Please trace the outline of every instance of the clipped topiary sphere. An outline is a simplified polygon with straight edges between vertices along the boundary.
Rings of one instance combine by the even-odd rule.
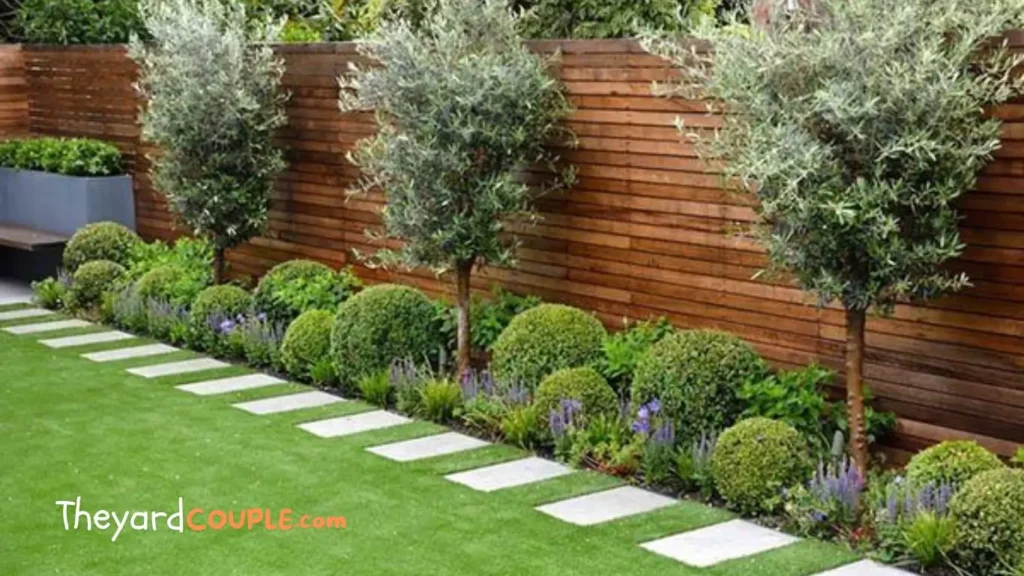
[[[311,368],[330,356],[331,333],[335,318],[334,313],[326,310],[310,310],[303,313],[295,320],[288,327],[281,346],[281,356],[284,367],[292,375],[299,378],[306,378],[310,377]]]
[[[736,393],[747,379],[763,377],[768,371],[766,364],[751,345],[732,335],[721,332],[705,330],[689,330],[671,334],[649,348],[637,365],[631,387],[631,401],[636,407],[656,399],[660,401],[666,414],[674,417],[677,431],[685,438],[696,438],[705,433],[714,433],[732,424],[742,410]]]
[[[68,297],[73,308],[84,309],[89,309],[99,304],[105,292],[116,288],[118,283],[125,275],[126,271],[124,267],[118,263],[106,260],[94,260],[82,264],[74,273],[72,286]]]
[[[543,304],[517,315],[497,338],[491,350],[491,368],[496,378],[506,382],[519,384],[534,390],[545,377],[560,369],[578,367],[590,364],[601,356],[601,346],[606,333],[604,327],[593,315],[576,308],[555,304]]]
[[[974,574],[996,574],[1000,568],[1007,568],[1024,558],[1024,470],[1003,467],[980,473],[965,483],[950,503],[950,513],[956,524],[957,544],[954,550],[954,560],[958,566]]]
[[[255,309],[266,314],[269,319],[275,322],[289,323],[307,310],[318,309],[332,310],[358,290],[361,284],[358,278],[348,269],[337,272],[325,265],[315,261],[299,259],[285,262],[277,265],[261,278],[253,295]]]
[[[931,447],[915,455],[910,461],[906,468],[907,479],[915,485],[922,486],[928,484],[939,485],[948,483],[959,487],[978,474],[986,471],[1003,467],[1004,465],[997,456],[973,441],[946,441]]]
[[[595,370],[589,367],[560,369],[544,378],[538,388],[535,398],[535,404],[541,416],[547,418],[551,411],[558,408],[562,399],[573,399],[581,402],[583,415],[593,415],[600,414],[613,415],[617,413],[619,408],[618,397],[607,381]]]
[[[177,267],[170,265],[165,265],[156,267],[145,273],[136,281],[135,288],[137,294],[144,299],[170,299],[174,285],[181,272]]]
[[[79,266],[87,262],[97,260],[106,260],[117,263],[125,267],[129,265],[129,256],[132,246],[141,241],[136,233],[121,224],[114,222],[98,222],[87,225],[74,233],[66,245],[63,256],[63,264],[66,271],[72,273],[77,270]]]
[[[251,307],[251,295],[239,286],[225,284],[208,287],[200,292],[193,303],[190,313],[190,321],[193,328],[201,332],[213,331],[212,323],[219,323],[226,320],[235,321],[238,316],[245,315]]]
[[[410,358],[417,363],[434,357],[440,344],[438,335],[431,329],[434,316],[434,306],[424,294],[410,287],[386,284],[371,287],[351,297],[339,307],[331,337],[332,355],[337,366],[339,379],[343,386],[353,386],[363,377],[377,373],[387,368],[395,358]]]
[[[719,438],[712,457],[712,473],[717,489],[731,508],[745,514],[772,513],[781,503],[781,490],[801,483],[806,479],[810,464],[807,442],[793,427],[783,422],[762,418],[751,418],[740,422],[723,432]]]

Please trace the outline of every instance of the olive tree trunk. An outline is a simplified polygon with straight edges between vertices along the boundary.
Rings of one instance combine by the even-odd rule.
[[[226,260],[225,255],[225,249],[221,247],[216,247],[214,254],[214,266],[213,283],[216,285],[222,284],[225,279]]]
[[[473,261],[458,262],[455,270],[456,282],[456,301],[458,313],[457,334],[457,354],[458,372],[459,377],[471,368],[471,331],[470,320],[471,290],[470,283]]]
[[[846,358],[846,380],[850,449],[855,466],[862,478],[866,478],[869,460],[866,432],[862,373],[863,373],[866,310],[850,309],[846,311],[847,325]]]

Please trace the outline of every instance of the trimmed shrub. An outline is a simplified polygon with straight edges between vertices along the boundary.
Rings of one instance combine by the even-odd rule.
[[[358,278],[348,268],[338,273],[322,263],[309,260],[292,260],[277,265],[261,278],[253,295],[255,311],[264,312],[271,321],[289,323],[307,310],[319,309],[335,311],[338,305],[358,290],[361,284]]]
[[[983,472],[966,482],[950,503],[950,514],[955,519],[957,532],[957,545],[954,551],[954,560],[958,566],[974,574],[995,574],[999,568],[1009,567],[1024,557],[1024,471],[1004,467]]]
[[[664,407],[664,413],[675,418],[676,430],[685,438],[699,438],[701,434],[717,432],[733,423],[743,409],[736,395],[745,381],[764,377],[768,370],[766,364],[753,347],[735,336],[721,332],[705,330],[689,330],[670,335],[650,347],[638,363],[631,387],[631,401],[636,407],[658,398]]]
[[[580,401],[582,414],[586,416],[604,414],[611,416],[618,413],[619,405],[618,399],[614,391],[605,379],[595,369],[588,367],[560,369],[544,378],[538,388],[535,397],[535,403],[541,417],[547,418],[551,411],[557,409],[562,399],[573,399]]]
[[[97,260],[108,260],[126,267],[130,264],[129,257],[133,245],[141,241],[136,233],[119,223],[106,221],[89,224],[75,232],[67,243],[63,255],[64,269],[69,273],[76,271],[78,267],[87,262]]]
[[[410,358],[418,362],[430,359],[438,350],[440,344],[436,332],[431,329],[434,313],[433,305],[423,293],[405,286],[385,284],[371,287],[350,298],[340,306],[332,332],[331,341],[332,355],[338,370],[339,382],[345,386],[353,386],[363,377],[387,369],[395,358]]]
[[[106,260],[94,260],[82,264],[74,274],[72,286],[69,292],[69,303],[72,308],[81,309],[90,309],[99,304],[105,292],[116,288],[118,283],[125,275],[126,271],[124,267],[117,263]]]
[[[601,357],[601,346],[606,333],[604,327],[594,316],[576,308],[555,304],[542,304],[515,317],[497,339],[491,350],[491,368],[496,378],[505,382],[520,384],[534,390],[546,376],[560,369],[578,367],[590,364]]]
[[[251,307],[251,295],[240,287],[233,285],[217,285],[206,288],[198,294],[192,305],[190,313],[190,326],[195,344],[201,347],[208,347],[212,344],[211,338],[218,334],[227,333],[234,329],[238,318],[245,315]]]
[[[946,483],[959,487],[975,476],[986,471],[1003,467],[1003,464],[997,456],[973,441],[961,440],[963,441],[944,441],[913,456],[906,468],[906,476],[913,485],[922,486],[930,483],[937,486]]]
[[[334,313],[326,310],[310,310],[303,313],[289,325],[284,337],[281,348],[281,356],[283,364],[288,373],[298,378],[305,379],[313,377],[311,371],[314,366],[328,358],[330,354],[331,332],[335,317]]]
[[[807,442],[793,427],[783,422],[762,418],[751,418],[740,422],[723,432],[718,439],[712,459],[712,472],[717,488],[730,507],[744,514],[772,513],[781,505],[781,490],[798,484],[805,480],[810,466]]]
[[[105,176],[123,174],[124,170],[120,151],[112,144],[103,141],[81,138],[70,139],[64,138],[33,138],[7,140],[0,143],[0,166],[24,170],[32,170],[74,176]]]
[[[205,270],[198,274],[187,271],[176,265],[162,265],[154,268],[140,277],[135,286],[137,295],[144,300],[164,300],[178,306],[189,307],[201,291],[209,285],[210,277]]]

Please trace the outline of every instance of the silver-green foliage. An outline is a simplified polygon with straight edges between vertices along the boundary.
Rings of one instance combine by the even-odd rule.
[[[273,131],[286,122],[283,106],[286,96],[278,89],[284,66],[265,42],[274,39],[275,28],[247,26],[245,8],[241,3],[216,0],[142,0],[140,10],[151,40],[144,42],[134,37],[129,52],[139,65],[141,74],[137,89],[148,102],[141,115],[144,137],[160,149],[153,157],[152,177],[157,190],[166,195],[172,208],[195,235],[209,237],[217,249],[232,247],[259,233],[265,225],[273,177],[284,167],[282,153],[272,144]]]
[[[513,243],[505,231],[506,219],[514,215],[534,216],[530,190],[519,171],[530,164],[550,164],[556,159],[545,143],[567,136],[559,122],[570,110],[557,82],[548,72],[549,60],[530,53],[522,44],[516,30],[516,19],[503,0],[441,0],[415,30],[404,18],[386,22],[360,46],[360,52],[377,65],[356,68],[341,81],[340,105],[343,110],[375,110],[378,134],[361,142],[351,158],[365,173],[354,193],[380,188],[386,196],[387,206],[383,213],[384,236],[406,240],[400,249],[378,253],[382,262],[445,270],[459,263],[510,263]]]
[[[714,55],[674,41],[646,39],[648,48],[671,59],[684,72],[676,90],[684,96],[710,98],[723,102],[728,112],[719,131],[692,131],[703,157],[724,162],[724,177],[739,190],[753,189],[760,201],[758,230],[775,266],[793,272],[801,284],[825,302],[840,300],[847,310],[888,309],[897,301],[932,296],[967,285],[967,277],[939,267],[963,251],[953,201],[974,185],[977,173],[999,144],[999,120],[983,115],[984,106],[1005,101],[1023,91],[1024,79],[1008,73],[1022,59],[992,39],[1024,20],[1024,0],[816,0],[814,8],[785,12],[785,2],[777,1],[770,25],[760,28],[717,27],[706,21],[692,33],[699,40],[710,41]]]

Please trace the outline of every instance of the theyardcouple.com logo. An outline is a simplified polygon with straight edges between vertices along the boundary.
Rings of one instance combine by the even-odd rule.
[[[289,508],[276,510],[268,508],[250,508],[235,510],[192,508],[186,510],[183,499],[179,497],[176,511],[115,511],[101,510],[91,511],[81,508],[81,496],[73,500],[56,500],[62,516],[63,526],[66,531],[83,529],[103,531],[114,530],[110,541],[115,542],[124,530],[143,531],[169,531],[183,533],[187,530],[194,532],[229,530],[242,530],[289,531],[293,529],[343,529],[348,527],[344,516],[300,514]]]

